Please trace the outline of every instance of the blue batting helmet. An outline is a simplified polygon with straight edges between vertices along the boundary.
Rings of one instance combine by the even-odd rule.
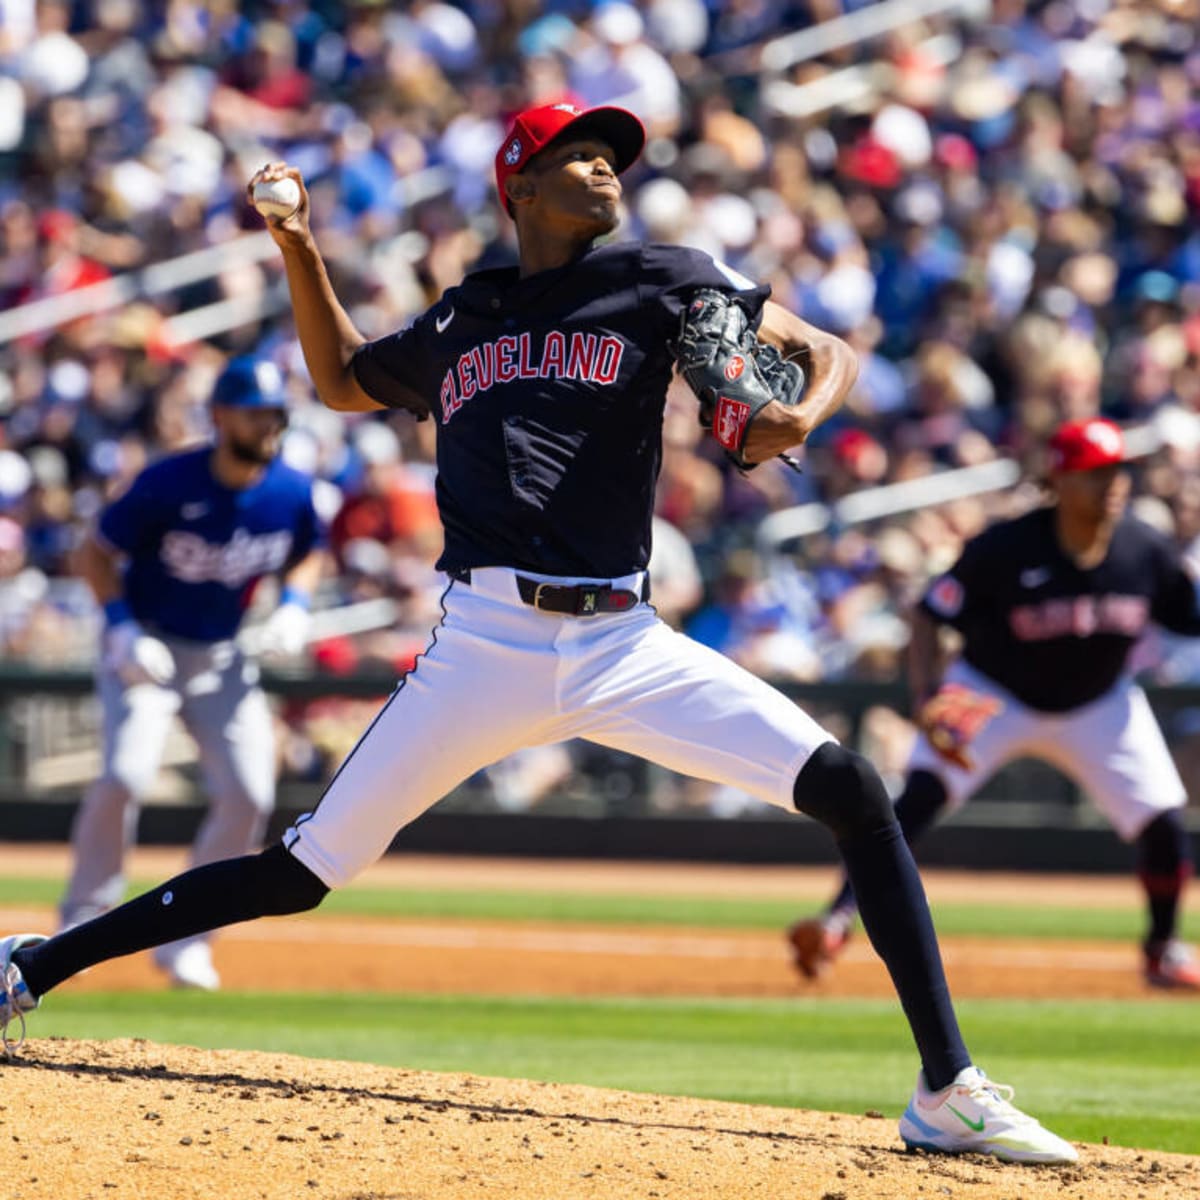
[[[218,378],[211,397],[212,405],[241,408],[272,408],[285,409],[287,405],[282,374],[273,362],[242,355],[231,360]]]

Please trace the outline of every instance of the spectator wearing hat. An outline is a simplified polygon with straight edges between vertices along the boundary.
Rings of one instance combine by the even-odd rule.
[[[829,465],[822,494],[831,502],[866,487],[875,486],[884,480],[888,472],[888,454],[884,446],[866,430],[856,427],[847,427],[838,431],[829,442]]]

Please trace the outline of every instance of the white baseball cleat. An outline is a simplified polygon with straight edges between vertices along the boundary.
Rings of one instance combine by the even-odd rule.
[[[39,1007],[40,998],[35,997],[27,986],[17,965],[11,961],[13,954],[21,948],[38,944],[47,940],[42,934],[17,934],[0,939],[0,1035],[5,1055],[10,1058],[20,1049],[25,1040],[25,1014]],[[8,1036],[8,1026],[14,1019],[19,1022],[20,1034],[15,1040]]]
[[[1010,1104],[1013,1088],[990,1081],[978,1067],[964,1067],[948,1087],[933,1093],[925,1088],[923,1073],[918,1075],[917,1087],[899,1123],[900,1136],[908,1148],[944,1153],[978,1153],[992,1155],[1002,1160],[1017,1163],[1062,1164],[1077,1162],[1078,1156],[1074,1146],[1043,1128],[1036,1120]]]
[[[100,916],[111,910],[108,906],[86,904],[60,909],[60,919],[57,933],[66,932]]]
[[[166,973],[174,987],[209,991],[217,991],[220,987],[220,977],[214,966],[209,945],[203,941],[195,941],[179,946],[172,945],[160,948],[154,955],[155,964]]]

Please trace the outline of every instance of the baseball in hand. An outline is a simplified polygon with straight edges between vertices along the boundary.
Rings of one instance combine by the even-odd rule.
[[[261,180],[254,185],[252,195],[255,208],[263,216],[284,219],[292,215],[301,204],[301,193],[299,185],[292,177],[285,177],[273,180]]]

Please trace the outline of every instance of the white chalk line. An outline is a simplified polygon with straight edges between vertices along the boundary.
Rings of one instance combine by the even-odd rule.
[[[412,924],[390,925],[324,921],[282,922],[229,928],[223,936],[260,944],[275,941],[387,946],[429,949],[507,951],[540,953],[765,962],[789,961],[789,954],[782,933],[776,938],[755,936],[734,937],[718,934],[674,934],[650,931],[540,930]],[[942,955],[949,966],[979,962],[1012,967],[1051,967],[1079,971],[1127,969],[1135,959],[1131,948],[1119,945],[1108,949],[1084,950],[1049,947],[978,946],[964,947],[945,944]],[[865,938],[848,948],[841,961],[864,963],[877,961]]]
[[[261,945],[276,943],[315,946],[324,944],[463,951],[487,951],[715,961],[788,962],[790,957],[783,936],[688,933],[676,934],[653,930],[603,931],[562,926],[552,929],[539,929],[316,918],[311,919],[269,918],[223,929],[221,939]],[[1068,948],[1052,943],[1045,946],[977,943],[964,947],[947,938],[942,944],[943,961],[950,967],[983,964],[998,967],[1054,969],[1075,972],[1135,969],[1137,962],[1135,949],[1123,944],[1085,949]],[[48,932],[45,909],[1,909],[4,928]],[[864,935],[857,936],[838,961],[861,964],[877,961]]]

